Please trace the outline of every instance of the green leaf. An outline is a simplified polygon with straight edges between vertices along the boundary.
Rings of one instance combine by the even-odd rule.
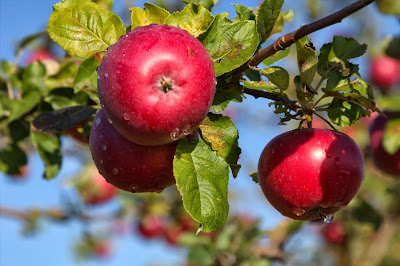
[[[397,0],[377,0],[376,3],[377,4],[380,11],[387,14],[395,15],[400,16],[400,2]]]
[[[349,59],[358,57],[362,55],[366,52],[367,46],[366,44],[359,44],[355,39],[351,38],[347,38],[340,36],[334,36],[333,42],[326,44],[321,48],[319,57],[318,68],[318,72],[322,77],[326,77],[332,71],[346,69]]]
[[[211,9],[214,5],[215,4],[219,1],[217,0],[181,0],[184,2],[188,4],[192,3],[197,4],[199,4],[205,7],[206,9],[211,10]]]
[[[286,21],[287,22],[291,22],[294,14],[293,10],[289,10],[289,11],[280,13],[268,38],[268,39],[273,35],[279,33],[284,31],[282,29]]]
[[[8,122],[11,122],[16,120],[20,118],[24,115],[30,112],[35,106],[39,104],[41,100],[41,96],[40,92],[36,91],[31,91],[24,95],[22,100],[9,100],[7,104],[9,108],[10,114],[9,119],[8,117]]]
[[[22,119],[18,119],[20,120],[16,120],[8,124],[9,133],[12,140],[16,143],[23,140],[24,139],[29,136],[30,129],[29,124],[29,123]]]
[[[13,64],[11,61],[1,60],[1,69],[5,74],[10,75],[12,74]]]
[[[284,90],[288,89],[289,83],[289,74],[284,68],[276,66],[275,66],[267,68],[261,70],[261,74],[267,77],[269,81],[276,85],[279,89]]]
[[[385,151],[392,155],[396,154],[400,149],[400,117],[398,114],[397,116],[393,116],[387,123],[385,129],[383,139],[383,147]]]
[[[87,87],[91,89],[97,89],[97,72],[96,70],[100,63],[100,61],[96,56],[92,56],[81,62],[81,63],[76,74],[74,81],[74,89],[76,93],[78,91],[85,87]]]
[[[309,41],[307,35],[296,42],[297,54],[297,59],[298,65],[300,72],[300,76],[303,83],[307,84],[311,84],[314,78],[315,74],[317,70],[318,61],[318,57],[312,45]]]
[[[234,21],[236,22],[238,21],[255,20],[255,15],[253,9],[240,4],[234,4],[236,13],[237,13],[237,16],[236,16]]]
[[[73,81],[74,81],[77,70],[77,68],[76,64],[74,60],[68,60],[60,66],[60,71],[56,74],[47,78],[45,81],[46,86],[51,90],[55,88],[64,87],[73,87]]]
[[[399,36],[390,40],[386,47],[385,52],[388,56],[395,58],[400,60],[400,38]]]
[[[151,24],[164,24],[165,19],[171,14],[166,10],[156,5],[149,3],[144,3],[145,8],[143,9],[138,7],[130,8],[131,14],[131,30],[134,30],[136,27],[141,26],[145,26]]]
[[[214,97],[213,102],[211,107],[214,112],[218,113],[223,111],[228,105],[231,101],[242,102],[242,92],[243,88],[238,83],[230,84],[226,86],[222,86],[220,80],[219,82]]]
[[[48,89],[46,85],[45,84],[44,77],[46,74],[46,68],[41,62],[37,61],[33,62],[27,66],[23,73],[23,82],[22,84],[23,92],[35,91],[39,91],[44,94],[47,93]]]
[[[251,89],[260,90],[265,90],[270,92],[279,93],[279,88],[275,85],[270,83],[266,83],[266,81],[264,80],[262,80],[258,82],[256,81],[244,81],[243,85],[247,88]]]
[[[65,130],[72,127],[80,122],[89,118],[95,113],[96,113],[96,109],[90,106],[74,106],[66,108],[39,114],[32,122],[32,130],[37,133],[44,131],[61,130]]]
[[[351,125],[361,118],[366,115],[366,111],[362,107],[358,105],[335,97],[329,107],[328,114],[329,118],[333,123],[342,127],[350,126]]]
[[[279,61],[289,56],[291,52],[291,47],[288,48],[284,50],[281,50],[277,52],[273,55],[269,57],[262,61],[263,64],[267,66],[274,64],[274,63]]]
[[[105,51],[108,47],[116,42],[120,36],[125,34],[125,29],[121,19],[116,15],[89,0],[65,0],[53,6],[54,11],[50,17],[47,27],[47,31],[52,39],[65,50],[71,51],[79,57],[87,57],[101,51]]]
[[[267,40],[271,33],[275,23],[277,20],[281,10],[284,0],[264,0],[260,5],[257,11],[256,19],[257,23],[257,29],[259,36],[260,43],[264,43]]]
[[[213,22],[214,18],[209,10],[200,5],[192,4],[188,4],[182,11],[173,13],[172,15],[168,16],[164,23],[165,24],[173,26],[178,27],[187,31],[192,35],[196,37],[203,33],[207,31],[212,22]]]
[[[392,95],[388,95],[390,96],[382,96],[376,101],[379,103],[379,107],[383,110],[394,112],[400,112],[400,96]]]
[[[27,158],[24,151],[15,143],[11,143],[4,146],[0,151],[0,171],[1,171],[7,174],[12,175],[20,173],[20,167],[26,164],[27,162]]]
[[[206,142],[211,143],[212,149],[218,152],[218,156],[223,158],[231,167],[233,175],[236,179],[240,165],[237,164],[241,151],[238,145],[239,134],[235,124],[231,121],[230,117],[217,114],[209,113],[207,116],[199,126],[202,134]]]
[[[43,134],[38,134],[31,132],[31,140],[36,149],[38,153],[45,165],[43,176],[46,179],[51,179],[55,177],[58,173],[61,167],[62,158],[61,149],[60,151],[61,145],[59,136],[50,134],[45,135]]]
[[[215,20],[206,33],[203,34],[200,38],[208,51],[214,63],[215,73],[217,77],[223,74],[231,71],[245,63],[246,61],[252,57],[258,46],[258,35],[256,30],[255,21],[243,21],[232,23],[227,17],[228,13],[224,13],[216,15]]]
[[[183,199],[183,204],[186,210],[192,217],[195,220],[202,224],[203,231],[208,232],[218,229],[226,222],[229,210],[229,206],[227,198],[227,188],[229,176],[228,164],[220,157],[206,144],[197,140],[191,140],[181,139],[178,144],[174,161],[173,166],[177,187],[181,194]]]

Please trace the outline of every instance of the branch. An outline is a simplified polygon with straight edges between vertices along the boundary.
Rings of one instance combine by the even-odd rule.
[[[275,101],[280,101],[289,106],[291,110],[296,111],[301,108],[300,103],[297,101],[290,100],[289,98],[284,97],[279,94],[261,90],[249,89],[245,87],[244,86],[243,93],[245,93],[251,95],[256,98],[264,98],[269,99]]]
[[[280,50],[284,50],[289,47],[297,41],[302,38],[314,32],[340,22],[345,18],[370,4],[376,0],[359,0],[344,8],[343,9],[328,16],[318,20],[310,24],[304,24],[298,29],[292,32],[280,37],[276,39],[274,43],[263,49],[260,49],[248,62],[237,69],[237,73],[242,73],[259,64],[265,59],[273,55]]]

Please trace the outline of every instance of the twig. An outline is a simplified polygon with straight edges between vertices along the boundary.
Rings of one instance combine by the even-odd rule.
[[[247,94],[251,95],[256,98],[264,98],[269,99],[275,101],[281,101],[288,106],[291,110],[296,111],[301,108],[300,103],[297,101],[290,100],[289,98],[284,97],[279,94],[261,90],[249,89],[245,87],[244,86],[243,92]]]
[[[276,39],[274,43],[263,49],[260,49],[248,62],[237,69],[236,73],[242,73],[259,64],[265,59],[273,55],[280,50],[284,50],[289,47],[301,38],[306,36],[314,32],[340,22],[345,18],[370,4],[376,0],[358,0],[352,4],[328,16],[314,22],[310,24],[304,24],[298,29]]]

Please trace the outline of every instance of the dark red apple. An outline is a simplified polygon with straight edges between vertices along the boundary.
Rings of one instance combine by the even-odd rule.
[[[114,186],[107,182],[101,174],[97,170],[94,175],[90,179],[86,179],[82,182],[78,183],[78,190],[84,202],[91,205],[96,205],[107,202],[113,198],[118,193],[118,189]]]
[[[146,215],[140,222],[137,227],[137,228],[141,235],[145,238],[152,238],[156,237],[161,236],[164,234],[166,226],[166,222],[160,217],[156,215]]]
[[[347,205],[356,194],[364,177],[364,160],[361,152],[356,143],[345,134],[331,130],[307,128],[294,130],[281,134],[270,141],[263,150],[258,165],[258,174],[260,186],[269,202],[283,215],[298,220],[315,220],[330,216],[341,208]]]
[[[324,226],[321,231],[322,235],[325,237],[326,241],[327,241],[333,244],[342,244],[345,240],[346,236],[343,224],[341,221],[334,221],[332,222],[324,225]]]
[[[386,128],[387,122],[395,116],[399,116],[400,113],[384,112],[388,118],[387,119],[382,116],[377,116],[371,124],[369,129],[370,141],[371,154],[372,160],[377,167],[382,171],[389,174],[400,177],[400,148],[395,154],[389,154],[384,148],[382,143]]]
[[[385,55],[382,55],[371,60],[370,69],[370,76],[371,82],[380,88],[381,90],[386,91],[396,84],[400,79],[400,60],[395,59]]]
[[[173,163],[177,142],[156,146],[143,146],[132,142],[123,137],[113,126],[102,109],[95,116],[90,133],[90,149],[96,166],[100,172],[108,182],[121,189],[132,192],[160,192],[165,188],[175,184],[175,179],[173,175]]]
[[[213,62],[207,51],[201,42],[184,30],[172,26],[151,24],[147,26],[139,27],[122,37],[113,45],[109,48],[98,69],[98,85],[99,97],[105,112],[121,135],[138,144],[151,146],[170,143],[196,130],[209,111],[215,92],[216,81]]]

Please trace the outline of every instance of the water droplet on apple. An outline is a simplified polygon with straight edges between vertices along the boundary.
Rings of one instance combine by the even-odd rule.
[[[125,113],[123,114],[123,118],[125,121],[129,121],[130,119],[130,118],[129,114]]]
[[[100,78],[99,74],[97,77],[98,81]]]
[[[104,162],[101,158],[100,160],[100,164],[103,164]]]
[[[108,78],[108,73],[105,73],[104,76],[106,78]]]
[[[99,137],[101,140],[103,137],[102,133]]]
[[[99,117],[98,117],[94,120],[94,124],[92,125],[94,125],[94,129],[96,129],[97,125],[98,127],[101,122],[101,118]]]
[[[111,124],[113,123],[111,119],[109,118],[107,118],[108,123]]]
[[[300,208],[298,209],[293,210],[293,211],[296,215],[297,216],[302,216],[305,212],[305,210]]]
[[[107,147],[104,143],[102,146],[102,150],[105,151],[107,150]]]
[[[136,193],[137,192],[137,188],[134,186],[129,190],[133,193]]]
[[[164,189],[162,188],[158,188],[154,191],[157,193],[159,193],[163,192]]]
[[[98,72],[99,67],[96,67],[96,72]]]
[[[126,38],[130,36],[128,35],[127,33],[125,36]]]
[[[183,134],[187,136],[188,135],[192,132],[191,131],[190,126],[185,126],[185,127],[182,132],[183,132]]]
[[[113,168],[112,171],[113,175],[118,175],[119,173],[118,169],[117,168]]]
[[[340,175],[345,178],[348,178],[350,175],[350,171],[346,170],[340,170]]]
[[[324,223],[329,223],[333,220],[334,216],[332,215],[327,215],[325,216],[324,217]]]
[[[174,141],[179,139],[179,129],[177,129],[173,130],[170,134],[170,135],[172,139],[173,141],[174,139]]]
[[[125,56],[125,53],[123,53],[122,56]]]

